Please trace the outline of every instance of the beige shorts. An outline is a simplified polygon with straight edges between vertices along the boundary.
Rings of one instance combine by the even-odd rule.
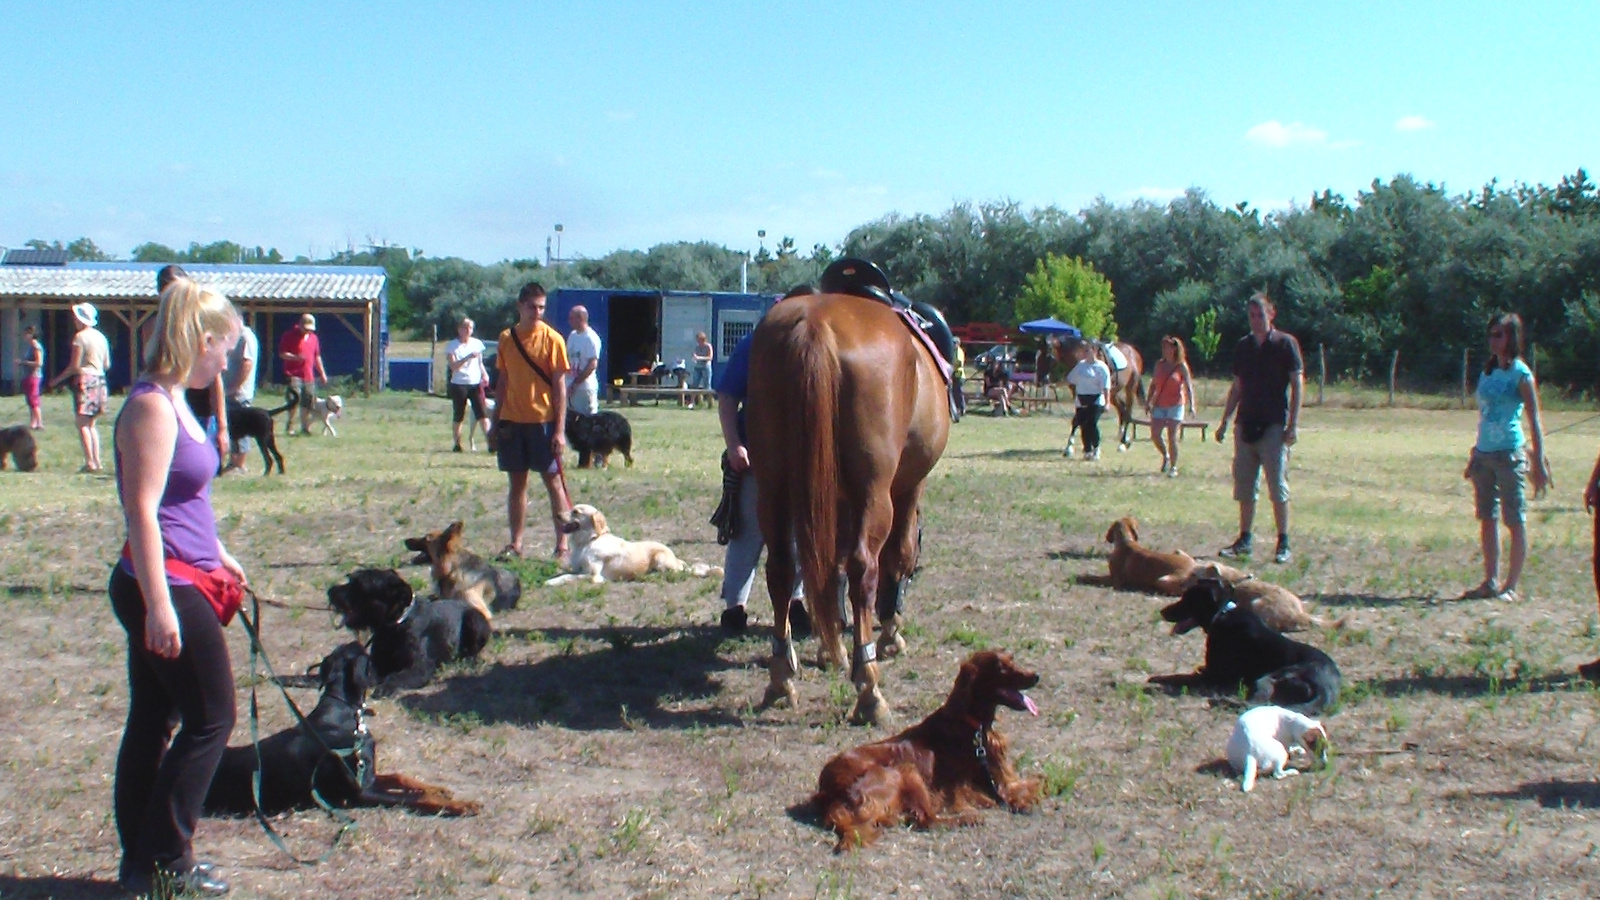
[[[1274,502],[1287,503],[1290,497],[1287,475],[1288,467],[1288,449],[1284,441],[1285,425],[1275,424],[1268,427],[1260,439],[1253,443],[1243,442],[1243,425],[1238,426],[1234,432],[1234,458],[1233,463],[1234,499],[1238,502],[1253,502],[1257,499],[1260,473],[1265,470],[1269,493]]]
[[[1469,463],[1469,470],[1474,489],[1476,519],[1483,521],[1495,521],[1503,518],[1507,524],[1520,524],[1525,522],[1528,463],[1526,456],[1520,451],[1481,451],[1474,448]]]

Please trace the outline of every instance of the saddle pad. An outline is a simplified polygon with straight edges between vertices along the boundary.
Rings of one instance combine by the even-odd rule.
[[[935,362],[943,380],[947,386],[951,384],[953,376],[953,370],[951,365],[940,352],[930,337],[920,326],[919,319],[914,312],[907,308],[891,307],[906,326],[930,355]]]

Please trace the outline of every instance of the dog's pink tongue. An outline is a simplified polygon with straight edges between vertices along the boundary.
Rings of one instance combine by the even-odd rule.
[[[1021,695],[1024,706],[1031,715],[1035,716],[1039,716],[1039,710],[1037,705],[1034,700],[1025,693]]]

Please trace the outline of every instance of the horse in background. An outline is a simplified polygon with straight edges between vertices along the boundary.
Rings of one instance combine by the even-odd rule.
[[[747,406],[747,443],[758,492],[758,517],[769,555],[766,570],[775,623],[769,686],[762,705],[799,701],[794,679],[799,664],[790,637],[789,610],[796,549],[813,623],[819,638],[819,665],[844,665],[845,603],[854,615],[851,678],[859,693],[850,717],[854,723],[888,724],[894,716],[879,687],[878,656],[891,656],[903,648],[901,605],[906,582],[917,565],[919,504],[925,479],[945,449],[951,423],[948,393],[938,365],[893,309],[878,300],[841,294],[821,294],[784,300],[769,311],[752,336]],[[882,627],[873,640],[872,612]]]
[[[1136,402],[1141,408],[1145,402],[1145,390],[1142,382],[1143,362],[1141,354],[1134,346],[1125,342],[1109,342],[1125,358],[1126,366],[1114,372],[1110,401],[1117,412],[1119,425],[1118,450],[1123,451],[1131,446],[1131,431]],[[1048,345],[1064,378],[1076,364],[1075,354],[1082,343],[1094,343],[1086,338],[1068,338],[1050,339]]]

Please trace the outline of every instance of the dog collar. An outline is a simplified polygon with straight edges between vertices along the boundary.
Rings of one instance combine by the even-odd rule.
[[[1214,623],[1222,618],[1223,616],[1237,608],[1237,605],[1235,601],[1230,600],[1222,606],[1214,616],[1212,622]]]
[[[404,624],[416,609],[420,600],[421,599],[414,596],[413,600],[398,620],[397,618],[395,625]]]

